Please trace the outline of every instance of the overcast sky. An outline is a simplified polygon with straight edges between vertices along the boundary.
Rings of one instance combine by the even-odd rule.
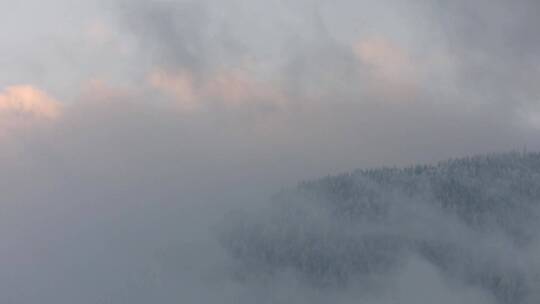
[[[14,2],[3,0],[1,6],[0,132],[3,145],[14,145],[23,154],[27,148],[20,146],[23,137],[39,136],[39,149],[75,144],[63,134],[67,131],[97,133],[93,138],[86,134],[73,134],[84,139],[96,154],[103,149],[109,149],[112,139],[100,135],[121,132],[124,139],[133,137],[143,149],[193,149],[194,155],[175,154],[172,158],[201,160],[207,157],[217,162],[245,164],[252,162],[295,179],[373,165],[389,165],[430,161],[466,154],[540,148],[535,134],[540,126],[539,88],[540,70],[540,40],[536,39],[538,1],[399,1],[304,0],[284,1],[201,0],[195,1],[47,1],[27,0]],[[135,153],[136,148],[126,144],[119,153]],[[45,129],[57,135],[54,140],[38,133]],[[158,132],[160,136],[144,137],[145,132]],[[142,164],[152,159],[140,159]]]
[[[79,261],[93,250],[81,247],[70,254],[55,251],[57,247],[97,243],[105,240],[96,236],[113,231],[122,239],[135,235],[147,241],[130,240],[120,243],[122,254],[137,243],[153,249],[174,234],[165,223],[200,201],[241,200],[263,193],[269,194],[302,180],[371,166],[412,164],[480,153],[540,148],[540,42],[538,38],[540,2],[535,0],[378,1],[374,0],[180,0],[146,1],[0,0],[0,190],[2,201],[0,263],[14,268],[1,277],[14,300],[22,294],[68,302],[74,298],[56,295],[53,281],[38,285],[42,268],[64,279],[69,263],[59,261]],[[95,279],[90,275],[73,282],[73,294],[84,294],[79,287]],[[17,289],[29,284],[35,288],[30,295]],[[115,266],[121,270],[132,269],[129,262]],[[159,232],[149,227],[162,222]]]

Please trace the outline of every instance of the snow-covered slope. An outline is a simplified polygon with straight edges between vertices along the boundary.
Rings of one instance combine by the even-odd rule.
[[[231,215],[222,231],[222,243],[237,261],[235,271],[237,279],[245,282],[272,279],[288,273],[313,288],[329,292],[352,289],[362,296],[393,293],[396,289],[407,289],[405,281],[418,281],[429,289],[434,278],[441,281],[448,293],[464,295],[471,293],[479,294],[488,303],[539,303],[540,271],[540,153],[511,153],[450,160],[434,165],[421,165],[405,168],[388,168],[363,170],[301,183],[298,187],[279,193],[267,209]],[[434,296],[444,303],[442,291]],[[433,274],[427,276],[424,268]]]

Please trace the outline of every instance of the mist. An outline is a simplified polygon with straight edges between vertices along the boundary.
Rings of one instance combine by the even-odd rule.
[[[362,303],[537,303],[540,272],[536,193],[526,197],[507,185],[520,184],[535,190],[538,184],[536,166],[516,156],[522,167],[478,187],[490,199],[507,201],[514,213],[493,224],[474,227],[465,216],[440,207],[432,196],[438,190],[410,176],[403,179],[418,186],[414,195],[393,184],[381,186],[366,176],[352,174],[352,184],[369,188],[382,198],[372,204],[386,210],[383,217],[368,212],[354,219],[333,212],[342,201],[363,202],[364,196],[335,198],[320,177],[336,175],[360,169],[428,164],[466,156],[538,149],[540,50],[535,34],[539,5],[534,1],[421,1],[414,4],[399,0],[380,3],[373,1],[211,1],[27,1],[16,4],[0,1],[0,253],[0,302],[5,303]],[[479,281],[492,268],[504,288],[516,291],[514,296],[494,292],[494,286]],[[438,257],[437,241],[451,252],[442,265],[429,258],[429,250]],[[466,174],[457,178],[476,186],[479,180]],[[525,201],[530,205],[524,215],[518,207]],[[315,190],[302,188],[307,182],[318,185]],[[517,223],[511,233],[505,230],[507,223]],[[369,271],[357,270],[364,261]],[[302,263],[323,265],[310,268]]]

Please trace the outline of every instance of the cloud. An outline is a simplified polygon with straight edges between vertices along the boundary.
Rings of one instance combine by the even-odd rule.
[[[361,166],[400,163],[464,154],[489,148],[502,149],[519,134],[518,130],[510,129],[504,120],[489,113],[464,115],[457,107],[417,103],[399,103],[383,106],[379,103],[341,102],[278,112],[265,122],[265,128],[260,128],[261,120],[254,121],[239,114],[242,110],[233,107],[234,111],[195,111],[190,115],[179,115],[172,104],[159,104],[152,95],[125,93],[98,81],[85,97],[65,108],[54,122],[39,130],[32,128],[16,133],[11,142],[3,142],[0,154],[0,191],[4,200],[0,223],[0,236],[5,246],[0,247],[0,265],[5,271],[0,274],[1,299],[7,301],[14,299],[24,302],[65,303],[128,302],[132,303],[167,302],[181,298],[188,302],[239,302],[268,301],[295,298],[300,303],[327,302],[338,299],[344,304],[359,298],[356,290],[325,293],[306,285],[292,273],[281,274],[271,280],[240,283],[235,279],[235,264],[217,242],[217,225],[225,214],[238,210],[258,210],[269,195],[300,180]],[[396,293],[414,301],[416,296],[407,291],[418,287],[405,284],[412,277],[432,284],[433,290],[449,296],[453,292],[432,271],[413,264],[405,273]],[[204,82],[195,96],[209,103],[197,94],[225,96],[206,87],[213,81]],[[15,153],[3,157],[5,149],[12,147]],[[409,131],[417,135],[403,142]],[[198,88],[194,77],[192,87]],[[500,146],[489,146],[494,141]]]
[[[289,273],[271,283],[279,292],[272,296],[266,286],[240,285],[230,279],[231,262],[215,241],[214,223],[231,209],[259,205],[267,195],[302,180],[362,167],[436,161],[449,157],[515,149],[528,142],[530,150],[540,148],[537,138],[539,119],[535,111],[522,105],[539,103],[539,44],[536,38],[538,1],[439,1],[415,3],[404,1],[337,0],[330,5],[314,0],[288,1],[273,0],[129,1],[115,1],[91,12],[81,9],[74,19],[68,10],[80,10],[80,3],[69,6],[61,0],[43,7],[56,13],[36,28],[20,24],[18,15],[13,16],[14,33],[3,35],[2,43],[14,56],[0,57],[0,65],[11,67],[0,72],[1,83],[38,83],[42,89],[32,86],[13,86],[0,91],[0,133],[10,130],[10,141],[0,141],[0,192],[2,196],[0,266],[0,299],[5,302],[82,303],[116,302],[161,303],[180,298],[204,303],[265,299],[331,302],[341,295],[320,293],[304,286]],[[450,298],[451,291],[428,266],[412,264],[397,286],[406,290],[418,288],[407,283],[417,277]],[[20,34],[39,30],[39,41]],[[41,40],[48,48],[35,48]],[[209,285],[219,292],[208,294]],[[422,269],[419,275],[407,272]]]
[[[55,123],[62,119],[64,111],[64,106],[59,102],[45,92],[29,85],[18,85],[5,88],[0,93],[0,145],[2,148],[0,154],[0,163],[12,161],[17,158],[20,148],[19,144],[24,137],[20,134],[38,134],[42,129],[46,129],[51,123]]]
[[[177,69],[183,68],[199,72],[205,69],[208,63],[208,53],[212,49],[211,40],[207,29],[210,20],[206,16],[206,2],[184,1],[167,1],[150,3],[143,1],[129,1],[121,3],[120,16],[127,26],[135,35],[139,44],[146,52],[141,55],[160,65]]]
[[[417,89],[422,76],[412,59],[405,50],[393,44],[387,40],[381,37],[374,38],[366,39],[358,42],[354,47],[354,51],[361,64],[367,66],[371,77],[372,85],[380,94],[389,93],[390,95],[398,96],[403,94],[412,95]]]
[[[525,0],[512,2],[502,0],[490,1],[485,0],[472,2],[459,0],[450,2],[439,1],[428,11],[430,17],[433,21],[432,26],[441,36],[441,44],[453,58],[456,72],[456,84],[463,99],[455,102],[470,102],[481,103],[489,107],[499,107],[501,111],[514,111],[525,105],[536,104],[540,99],[540,91],[534,81],[539,78],[540,44],[534,37],[534,29],[540,25],[533,12],[540,9],[538,1]]]
[[[98,78],[90,80],[86,82],[80,93],[79,100],[80,101],[88,103],[101,102],[105,102],[117,100],[122,100],[135,99],[142,94],[140,89],[129,86],[116,85],[108,82],[106,80]]]
[[[238,68],[236,69],[221,69],[212,74],[199,79],[192,73],[186,70],[181,70],[173,73],[160,69],[151,72],[148,77],[148,85],[152,88],[172,98],[182,110],[191,111],[211,106],[240,107],[261,106],[276,107],[284,105],[286,99],[285,95],[281,92],[280,88],[270,83],[258,80],[243,69]]]
[[[46,93],[36,88],[29,85],[20,85],[6,88],[4,91],[0,92],[0,115],[4,116],[21,116],[34,118],[55,119],[59,117],[61,113],[61,106],[59,102],[55,100]]]
[[[148,83],[150,87],[170,96],[184,109],[191,110],[196,107],[200,107],[199,98],[197,90],[195,87],[193,76],[187,71],[181,71],[173,74],[158,70],[151,73],[148,77]]]
[[[91,42],[96,45],[101,45],[105,44],[109,42],[113,39],[114,34],[112,29],[104,22],[100,20],[95,20],[89,24],[86,29],[86,34]]]

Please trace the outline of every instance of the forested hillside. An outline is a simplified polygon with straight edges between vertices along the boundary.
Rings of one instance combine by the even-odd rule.
[[[353,286],[361,294],[372,294],[389,288],[414,261],[427,265],[445,282],[462,292],[464,287],[471,288],[498,303],[539,303],[540,275],[540,221],[540,153],[510,153],[449,160],[433,165],[421,165],[404,168],[387,168],[363,170],[301,183],[297,188],[279,193],[267,209],[248,214],[232,215],[222,233],[222,243],[237,260],[236,275],[239,280],[259,280],[273,277],[284,272],[291,272],[309,285],[323,290],[339,290]]]

